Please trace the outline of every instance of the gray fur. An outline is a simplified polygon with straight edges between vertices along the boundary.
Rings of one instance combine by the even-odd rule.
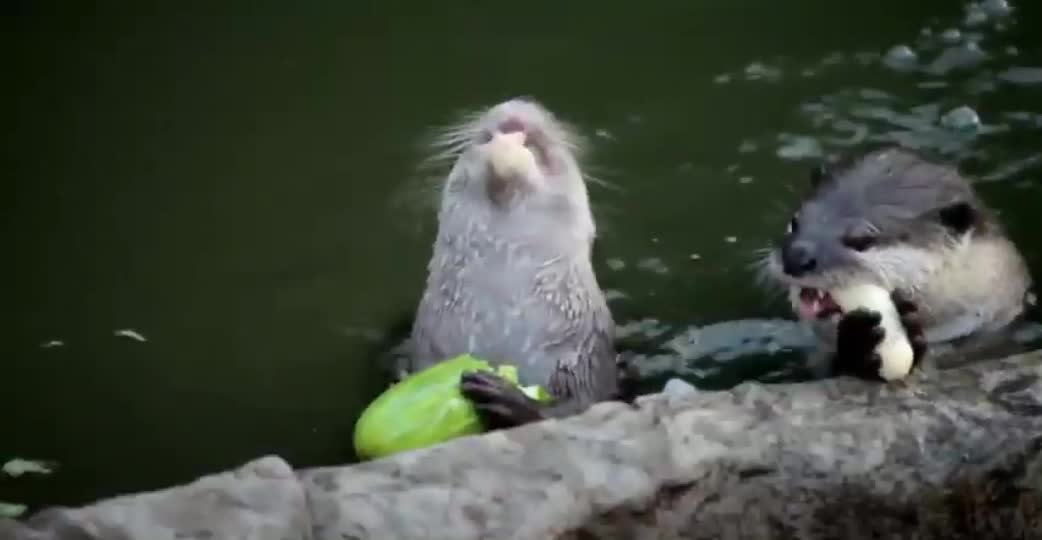
[[[576,156],[578,141],[572,130],[536,102],[516,98],[467,117],[464,122],[447,130],[439,143],[445,147],[439,158],[456,159],[442,191],[437,234],[428,268],[427,283],[413,324],[409,370],[418,370],[460,354],[469,353],[492,362],[516,364],[523,384],[543,384],[554,396],[587,404],[613,396],[617,387],[613,320],[592,268],[590,257],[595,230],[583,176]],[[538,178],[505,181],[492,178],[486,158],[474,148],[489,132],[510,116],[524,122],[543,155]]]
[[[818,264],[813,271],[795,278],[782,271],[780,244],[768,254],[767,272],[788,287],[795,307],[794,295],[801,286],[827,290],[867,281],[906,293],[918,307],[928,341],[937,343],[1002,328],[1021,314],[1031,282],[1026,265],[1015,246],[1008,240],[994,215],[955,168],[929,162],[908,151],[894,148],[875,151],[826,175],[798,209],[796,231],[785,241],[800,242],[811,250]],[[962,202],[972,209],[973,221],[966,231],[949,226],[941,217],[942,210]],[[868,234],[877,239],[874,245],[860,252],[843,244],[843,237]]]

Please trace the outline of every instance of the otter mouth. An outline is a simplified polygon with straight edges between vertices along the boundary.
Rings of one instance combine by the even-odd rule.
[[[801,287],[798,293],[798,310],[801,318],[808,319],[824,319],[836,314],[842,314],[842,309],[829,293],[830,292],[821,289]]]

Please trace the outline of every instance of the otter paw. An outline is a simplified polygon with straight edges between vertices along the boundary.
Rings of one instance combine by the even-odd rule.
[[[617,365],[616,363],[618,385],[616,394],[614,399],[631,404],[635,400],[639,393],[640,374],[638,368],[631,362],[631,357],[620,354],[617,357]]]
[[[540,403],[527,396],[518,388],[494,373],[482,371],[464,373],[461,377],[460,384],[461,393],[474,404],[475,408],[485,427],[489,430],[504,429],[543,419]]]
[[[847,374],[869,379],[880,379],[881,359],[874,349],[883,341],[885,330],[880,326],[881,313],[864,309],[857,309],[845,314],[838,322],[836,352],[833,368],[837,374]]]
[[[898,291],[894,291],[891,296],[913,351],[913,361],[912,368],[915,368],[926,354],[928,349],[927,343],[925,335],[917,305],[909,299],[907,295]]]

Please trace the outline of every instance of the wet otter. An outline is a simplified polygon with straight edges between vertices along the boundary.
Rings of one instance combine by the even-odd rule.
[[[790,301],[802,320],[811,321],[830,345],[833,372],[878,379],[881,359],[872,352],[883,336],[878,313],[862,309],[843,314],[828,291],[860,283],[871,283],[889,290],[914,348],[913,370],[931,345],[995,333],[1019,317],[1024,310],[1031,283],[1026,264],[992,212],[955,168],[933,163],[910,151],[889,147],[870,152],[859,159],[817,167],[811,174],[812,192],[792,218],[783,240],[769,252],[765,265],[770,275],[788,288]]]
[[[618,389],[613,320],[591,265],[591,250],[596,231],[577,154],[581,148],[576,133],[533,99],[519,98],[500,103],[447,130],[440,140],[444,157],[456,160],[443,185],[437,232],[425,287],[413,324],[407,370],[414,371],[467,352],[491,362],[516,364],[523,384],[543,384],[556,399],[550,406],[536,402],[497,376],[486,372],[464,374],[460,390],[472,401],[489,429],[513,426],[540,419],[575,414],[595,402],[615,397]]]

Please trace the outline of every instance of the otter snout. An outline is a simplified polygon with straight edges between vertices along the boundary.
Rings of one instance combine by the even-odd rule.
[[[814,246],[807,241],[799,240],[787,242],[783,245],[781,255],[783,270],[786,274],[795,277],[799,277],[807,273],[815,270],[818,264],[815,254]]]

